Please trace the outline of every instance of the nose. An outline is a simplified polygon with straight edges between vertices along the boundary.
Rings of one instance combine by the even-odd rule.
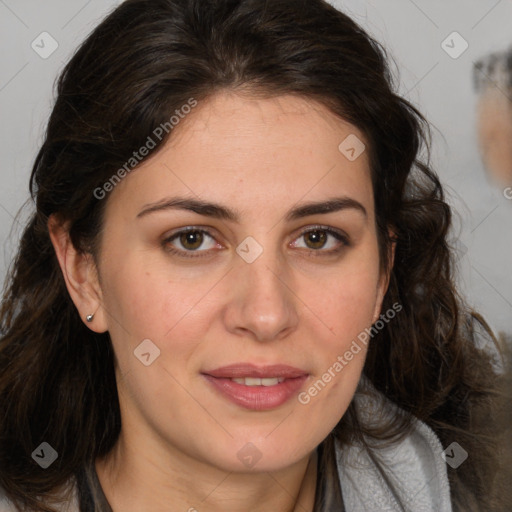
[[[252,264],[242,260],[237,261],[235,270],[230,273],[230,285],[232,292],[224,313],[224,320],[227,330],[232,333],[243,336],[250,336],[254,339],[261,342],[276,340],[287,336],[297,328],[299,316],[298,311],[299,299],[294,292],[291,273],[287,267],[286,262],[274,255],[269,251],[264,251]]]

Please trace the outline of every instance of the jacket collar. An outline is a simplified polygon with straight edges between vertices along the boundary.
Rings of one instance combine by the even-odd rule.
[[[344,503],[347,512],[372,512],[376,511],[389,512],[452,512],[449,484],[446,465],[442,455],[443,449],[439,439],[431,428],[415,418],[412,423],[412,428],[404,438],[393,443],[365,439],[370,448],[357,443],[347,446],[342,446],[336,441],[336,459]],[[367,381],[363,378],[354,398],[358,418],[363,424],[374,425],[402,411]],[[382,474],[378,468],[379,462],[385,470]]]

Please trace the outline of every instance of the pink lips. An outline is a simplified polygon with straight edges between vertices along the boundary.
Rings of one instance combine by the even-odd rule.
[[[260,411],[275,408],[285,403],[297,393],[308,377],[308,373],[299,369],[286,365],[276,365],[260,367],[247,363],[238,363],[231,365],[203,372],[204,377],[215,389],[232,402],[245,408]],[[255,378],[281,378],[283,381],[271,386],[249,386],[232,381],[231,379],[244,377]]]

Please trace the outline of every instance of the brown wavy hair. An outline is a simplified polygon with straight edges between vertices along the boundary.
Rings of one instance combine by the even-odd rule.
[[[30,189],[36,208],[25,228],[5,289],[1,312],[0,373],[0,484],[13,503],[40,511],[54,511],[48,503],[71,480],[80,478],[85,466],[112,450],[122,427],[114,370],[115,360],[109,334],[95,334],[84,325],[68,293],[48,234],[48,219],[53,213],[68,224],[72,242],[79,251],[97,254],[106,200],[98,200],[93,193],[145,143],[149,135],[192,97],[200,103],[223,89],[266,98],[292,93],[318,102],[359,128],[368,140],[382,268],[389,268],[388,247],[396,241],[396,256],[382,310],[399,301],[404,310],[373,338],[363,372],[373,385],[400,408],[388,424],[372,431],[358,422],[354,403],[322,445],[315,512],[337,499],[336,510],[343,510],[342,497],[332,492],[338,477],[334,461],[334,437],[344,444],[359,439],[371,450],[369,439],[394,440],[408,433],[414,416],[433,428],[444,447],[456,439],[471,455],[457,470],[448,470],[454,511],[506,510],[504,473],[499,466],[500,443],[505,432],[502,385],[506,374],[495,372],[491,356],[476,345],[475,331],[486,322],[466,309],[454,286],[452,252],[447,241],[452,217],[438,177],[430,168],[428,152],[428,124],[414,106],[394,92],[396,85],[384,49],[350,18],[322,0],[127,0],[104,19],[80,46],[59,77],[56,98],[43,143],[32,169]],[[57,460],[43,472],[30,455],[45,440],[59,453]],[[162,138],[152,155],[165,143],[169,136]]]

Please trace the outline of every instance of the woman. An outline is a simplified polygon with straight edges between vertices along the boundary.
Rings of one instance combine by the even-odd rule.
[[[31,186],[37,208],[23,236],[2,309],[0,401],[5,413],[0,424],[0,483],[8,502],[36,510],[193,511],[484,510],[500,510],[504,505],[498,454],[502,428],[498,420],[501,374],[481,342],[494,343],[483,321],[466,311],[454,288],[447,237],[451,215],[436,174],[418,159],[426,128],[419,112],[392,91],[383,49],[352,21],[323,1],[199,0],[127,0],[108,16],[85,41],[62,73],[45,140],[34,165]]]

